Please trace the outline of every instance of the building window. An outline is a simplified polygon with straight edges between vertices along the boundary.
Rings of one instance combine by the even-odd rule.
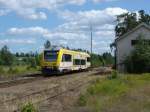
[[[139,40],[131,40],[131,45],[134,46],[138,44]],[[145,40],[147,39],[141,41],[144,41],[144,44],[146,44],[150,45],[150,40]]]
[[[137,44],[138,42],[138,40],[131,40],[131,45],[133,46]]]
[[[68,54],[63,54],[62,58],[62,62],[71,62],[72,60],[72,56]]]

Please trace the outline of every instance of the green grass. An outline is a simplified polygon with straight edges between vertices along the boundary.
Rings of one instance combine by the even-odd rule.
[[[35,106],[31,103],[30,102],[26,104],[21,107],[20,112],[38,112],[38,111]]]
[[[26,66],[0,66],[0,77],[10,77],[14,76],[21,75],[29,73],[33,73],[38,72],[38,71],[40,68],[41,67],[33,68]]]
[[[89,111],[87,112],[135,112],[149,112],[150,110],[150,100],[147,99],[150,99],[150,74],[144,74],[142,75],[120,75],[114,78],[110,78],[110,76],[104,79],[98,79],[90,86],[88,88],[86,92],[87,93],[82,94],[79,99],[77,103],[80,108],[85,107],[83,108],[88,108]]]

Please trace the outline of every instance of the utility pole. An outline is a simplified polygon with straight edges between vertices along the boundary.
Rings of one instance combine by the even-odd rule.
[[[92,43],[93,39],[93,34],[92,29],[92,25],[90,25],[90,29],[91,37],[91,53],[92,55],[93,43],[93,41]]]
[[[90,31],[91,41],[91,68],[93,65],[93,61],[92,60],[93,60],[92,56],[93,50],[93,31],[92,24],[90,24]]]

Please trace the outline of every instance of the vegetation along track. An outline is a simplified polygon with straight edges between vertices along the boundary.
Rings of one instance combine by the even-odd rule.
[[[10,86],[6,88],[2,88],[2,90],[0,90],[0,98],[1,102],[0,103],[3,105],[0,105],[0,109],[4,109],[5,106],[6,108],[5,109],[9,110],[13,110],[18,108],[21,103],[32,101],[34,103],[38,103],[45,100],[54,98],[67,92],[77,88],[90,82],[94,80],[92,79],[95,78],[95,75],[92,76],[92,74],[96,74],[100,71],[94,70],[87,72],[76,73],[71,75],[63,75],[65,76],[47,78],[43,80],[40,80],[34,81],[30,83],[25,83],[21,85],[20,84],[18,85]]]
[[[64,74],[60,76],[58,75],[59,76],[54,75],[50,76],[43,76],[42,74],[38,73],[35,74],[25,75],[21,77],[16,77],[16,78],[12,80],[0,81],[0,88],[5,88],[18,85],[21,84],[29,83],[34,81],[43,80],[48,79],[46,78],[51,78],[53,81],[54,77],[55,79],[58,78],[63,78],[68,77],[68,74]],[[95,71],[99,69],[97,68],[94,68],[90,69],[90,71]],[[102,67],[99,72],[101,73],[101,72],[105,70],[105,68],[102,69]],[[77,74],[77,73],[69,73],[69,75],[73,75]],[[84,71],[84,72],[81,73],[86,73],[88,71]],[[82,72],[78,73],[78,75],[79,74]]]

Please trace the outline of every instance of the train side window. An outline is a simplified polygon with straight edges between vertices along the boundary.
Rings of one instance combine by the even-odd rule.
[[[90,60],[90,57],[87,57],[87,62],[90,62],[91,58]]]
[[[81,63],[80,59],[74,59],[74,65],[80,65]]]
[[[62,62],[71,62],[72,60],[72,56],[68,54],[63,54],[62,58]]]
[[[81,60],[81,65],[86,65],[86,60]]]

